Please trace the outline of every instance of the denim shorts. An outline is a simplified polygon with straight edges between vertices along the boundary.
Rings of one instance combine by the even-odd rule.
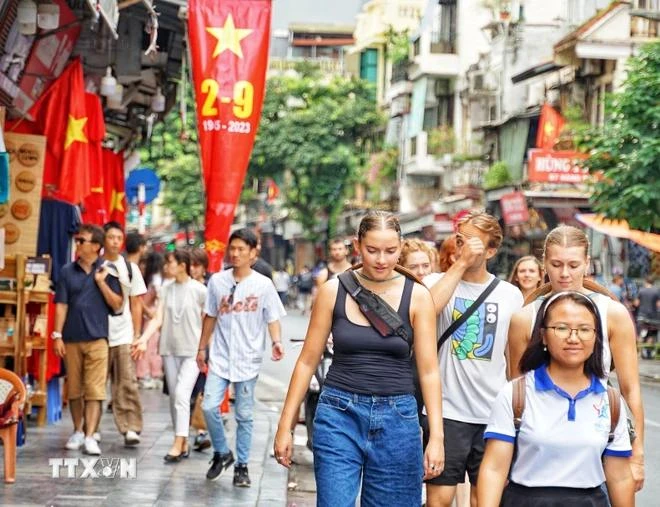
[[[314,422],[313,452],[317,492],[317,507],[354,507],[360,489],[362,507],[377,507],[392,505],[404,507],[420,506],[423,473],[421,432],[418,421],[416,400],[412,394],[381,396],[356,394],[325,385],[320,396]]]

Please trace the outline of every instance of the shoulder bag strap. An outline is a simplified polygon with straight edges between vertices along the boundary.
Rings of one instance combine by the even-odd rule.
[[[437,351],[439,352],[441,347],[448,338],[472,315],[481,305],[489,294],[493,291],[500,281],[496,276],[492,281],[471,306],[462,314],[460,318],[453,322],[447,330],[441,336],[437,343]]]
[[[519,432],[522,420],[522,416],[525,408],[526,396],[526,376],[524,375],[517,378],[512,381],[513,390],[512,393],[512,398],[513,420],[516,433],[516,437]]]
[[[361,311],[373,327],[383,336],[387,336],[393,334],[394,330],[375,310],[360,302],[360,294],[365,290],[363,286],[356,281],[355,276],[351,271],[346,271],[337,277],[344,288],[348,293],[357,303]]]
[[[608,438],[608,444],[612,442],[614,439],[615,430],[619,420],[620,414],[621,403],[619,391],[615,388],[611,386],[607,386],[608,394],[608,398],[610,410],[610,430]]]

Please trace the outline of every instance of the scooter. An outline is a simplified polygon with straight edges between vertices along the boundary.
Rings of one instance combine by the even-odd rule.
[[[332,361],[333,356],[332,341],[328,340],[324,349],[322,357],[311,380],[304,399],[304,421],[307,432],[307,447],[311,452],[313,439],[313,423],[319,399],[320,393]],[[291,342],[301,342],[305,340],[292,339]]]

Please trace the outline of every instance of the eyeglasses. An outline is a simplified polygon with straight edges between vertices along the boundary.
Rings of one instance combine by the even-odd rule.
[[[83,245],[85,243],[90,242],[88,243],[93,243],[93,241],[81,237],[77,237],[75,238],[74,239],[75,243],[79,245]]]
[[[568,340],[571,336],[574,330],[579,340],[584,342],[593,340],[596,335],[596,329],[588,326],[584,326],[577,328],[571,328],[565,325],[560,325],[556,326],[548,326],[544,329],[552,329],[555,337],[564,340]]]
[[[234,296],[238,283],[235,283],[231,288],[228,300],[228,304],[231,305],[233,304]]]

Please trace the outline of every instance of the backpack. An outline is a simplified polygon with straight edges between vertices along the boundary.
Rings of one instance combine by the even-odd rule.
[[[523,413],[525,408],[526,376],[524,375],[513,380],[512,383],[513,387],[512,398],[513,419],[516,435],[516,441],[521,426]],[[607,390],[610,409],[610,429],[608,439],[608,444],[614,440],[614,435],[617,424],[619,420],[621,404],[621,399],[619,391],[612,386],[608,386]]]
[[[313,277],[312,273],[308,271],[299,275],[299,288],[303,290],[311,290],[313,287]]]

